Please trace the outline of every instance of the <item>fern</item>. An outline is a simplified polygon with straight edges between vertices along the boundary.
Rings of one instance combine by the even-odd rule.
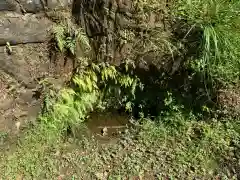
[[[66,40],[66,41],[65,45],[66,43],[65,48],[68,49],[71,53],[73,55],[75,55],[76,45],[76,40],[71,37],[67,37]]]
[[[91,48],[88,37],[87,36],[82,29],[79,29],[76,33],[75,31],[77,41],[79,42],[81,46],[85,51],[85,52],[89,52],[91,49]]]
[[[73,82],[76,88],[75,89],[67,88],[59,92],[60,95],[58,99],[54,104],[51,113],[51,118],[42,118],[44,122],[56,130],[65,131],[67,127],[83,122],[87,117],[88,113],[96,108],[104,109],[110,107],[125,107],[127,111],[132,111],[132,107],[133,105],[132,101],[135,97],[136,88],[140,85],[140,80],[136,77],[132,77],[126,74],[123,74],[117,71],[115,67],[105,63],[102,63],[98,65],[94,64],[73,77]]]
[[[57,42],[57,46],[61,52],[63,52],[66,44],[65,37],[65,30],[64,26],[60,25],[56,26],[53,28],[53,30],[54,34],[56,42]]]
[[[66,25],[58,25],[53,28],[54,37],[57,45],[57,48],[63,53],[67,51],[71,51],[69,52],[73,55],[77,54],[76,53],[76,48],[77,42],[79,43],[85,54],[87,54],[91,49],[91,47],[87,36],[83,31],[81,28],[76,30],[75,27],[71,26],[69,23]]]

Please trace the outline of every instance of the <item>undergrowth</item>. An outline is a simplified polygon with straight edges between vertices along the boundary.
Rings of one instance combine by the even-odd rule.
[[[68,127],[74,126],[85,121],[87,117],[88,113],[94,110],[104,110],[108,108],[125,108],[125,110],[131,112],[131,103],[135,98],[135,92],[137,88],[143,88],[138,78],[134,76],[128,74],[124,74],[120,72],[113,66],[105,63],[101,63],[97,65],[92,62],[91,66],[85,68],[85,70],[74,75],[72,80],[72,84],[70,88],[66,88],[57,93],[55,96],[60,96],[56,99],[46,99],[45,102],[46,105],[44,111],[46,112],[40,117],[40,121],[54,129],[62,131],[66,131]]]
[[[69,86],[59,91],[50,90],[45,99],[43,113],[39,116],[37,125],[30,128],[19,141],[17,148],[2,155],[0,166],[0,178],[9,179],[117,179],[135,178],[144,179],[192,179],[196,178],[203,179],[221,178],[240,179],[239,149],[240,131],[239,118],[225,118],[218,119],[200,114],[199,116],[178,101],[173,94],[179,89],[162,88],[167,91],[163,93],[158,92],[166,81],[161,84],[159,79],[150,77],[143,84],[136,71],[135,57],[142,58],[149,52],[153,52],[162,57],[166,54],[168,60],[175,62],[174,57],[182,57],[181,43],[194,31],[200,31],[201,37],[196,55],[187,57],[194,73],[200,73],[206,81],[210,79],[213,84],[217,82],[224,84],[238,82],[239,78],[239,41],[239,1],[215,0],[178,0],[171,5],[172,18],[183,21],[189,28],[180,41],[173,43],[172,35],[161,33],[159,29],[148,30],[144,33],[135,34],[131,31],[121,31],[120,34],[125,37],[125,41],[133,43],[134,46],[123,67],[118,67],[111,65],[103,60],[89,63],[92,59],[89,55],[92,51],[90,41],[82,29],[76,28],[70,21],[54,27],[54,37],[57,49],[66,55],[69,53],[79,60],[78,66]],[[95,111],[105,111],[113,109],[123,109],[131,114],[136,107],[139,114],[139,121],[134,121],[135,127],[126,130],[116,144],[101,145],[94,139],[77,139],[74,135],[73,128],[80,127],[84,134],[83,122],[87,119],[90,112]],[[146,21],[145,13],[156,12],[167,4],[155,0],[149,1],[141,0],[133,4],[137,9],[138,16]],[[144,113],[145,109],[155,108],[158,115],[154,116],[150,113]],[[204,108],[207,113],[212,110],[207,107],[199,107]],[[145,88],[146,85],[154,85],[154,92],[152,87]],[[137,93],[143,91],[145,97]],[[140,34],[140,41],[135,39]],[[80,49],[81,57],[77,56]],[[132,66],[127,66],[129,61]]]
[[[78,28],[71,23],[65,23],[57,25],[53,28],[54,39],[56,43],[56,47],[63,53],[69,52],[73,55],[76,56],[77,44],[80,44],[83,52],[86,53],[88,53],[89,52],[91,48],[90,47],[89,41],[86,35],[82,29],[80,28]]]
[[[69,130],[71,131],[73,127],[81,126],[81,123],[87,119],[89,112],[100,109],[101,111],[105,108],[122,107],[126,108],[126,110],[131,111],[131,106],[130,101],[136,97],[134,97],[136,88],[139,86],[139,81],[137,78],[122,74],[114,68],[116,67],[103,63],[97,65],[93,64],[84,71],[73,77],[73,85],[74,89],[70,88],[65,88],[53,95],[53,97],[59,97],[57,98],[50,98],[45,99],[45,106],[44,113],[39,118],[39,124],[26,133],[19,143],[18,151],[8,157],[6,162],[11,166],[10,168],[7,164],[3,172],[5,178],[7,177],[16,178],[17,175],[23,173],[27,177],[32,177],[45,178],[45,173],[44,166],[48,166],[48,163],[52,164],[53,163],[51,158],[45,159],[44,155],[54,151],[52,150],[61,144],[61,137],[65,136]],[[42,164],[46,159],[47,161]],[[19,163],[14,163],[15,161]]]
[[[239,70],[240,66],[239,55],[240,50],[238,45],[240,41],[239,40],[240,35],[238,30],[240,22],[239,16],[240,10],[240,1],[216,0],[209,0],[205,1],[199,0],[179,0],[174,3],[174,8],[175,10],[174,15],[180,20],[184,20],[190,25],[191,25],[185,37],[189,35],[193,30],[197,28],[202,31],[201,44],[199,48],[200,55],[197,60],[193,62],[195,70],[199,71],[203,71],[206,79],[209,78],[217,81],[224,84],[235,83],[239,81]]]
[[[49,138],[51,130],[49,126],[40,126],[34,131],[30,131],[26,134],[13,154],[9,153],[7,157],[3,157],[0,165],[2,178],[7,178],[14,179],[18,178],[31,179],[50,179],[54,178],[69,179],[124,179],[128,178],[157,179],[164,179],[168,178],[175,179],[192,179],[196,178],[205,179],[219,178],[230,179],[239,179],[239,143],[240,137],[239,124],[239,120],[235,119],[233,123],[230,119],[222,119],[222,121],[212,120],[207,122],[201,121],[199,122],[195,116],[191,114],[186,115],[182,111],[173,101],[170,109],[171,113],[158,118],[154,121],[144,118],[136,123],[134,128],[125,131],[120,139],[117,143],[101,144],[95,139],[88,138],[76,139],[69,136],[60,137],[54,134],[54,138]],[[81,128],[83,134],[85,128]]]

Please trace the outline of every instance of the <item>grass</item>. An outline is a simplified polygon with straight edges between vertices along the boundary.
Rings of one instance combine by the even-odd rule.
[[[55,138],[49,134],[49,129],[47,130],[38,126],[36,129],[28,131],[20,141],[16,150],[9,152],[3,157],[0,165],[2,178],[15,179],[18,177],[25,179],[56,179],[60,177],[63,179],[123,179],[137,177],[142,177],[142,179],[161,179],[166,178],[189,179],[198,178],[203,179],[222,178],[235,179],[239,178],[238,169],[232,170],[239,167],[238,160],[238,156],[240,132],[239,119],[232,122],[228,119],[221,122],[214,120],[208,122],[198,121],[192,117],[187,118],[180,114],[176,114],[179,120],[183,121],[182,126],[176,128],[169,124],[168,120],[156,122],[146,119],[138,122],[134,128],[126,130],[122,137],[117,143],[99,144],[97,140],[93,138],[87,138],[83,136],[79,140],[70,136],[62,138],[55,136]]]
[[[181,19],[186,20],[188,24],[192,27],[201,29],[202,33],[202,41],[201,46],[199,49],[201,55],[198,60],[198,67],[203,70],[213,79],[215,79],[223,83],[234,82],[239,81],[239,70],[240,66],[239,55],[240,50],[238,45],[240,41],[240,35],[238,30],[240,22],[239,14],[240,10],[240,1],[214,0],[180,0],[176,2],[174,7],[175,11],[174,15]]]
[[[17,142],[17,146],[9,151],[5,151],[1,156],[0,167],[1,179],[125,179],[129,178],[152,179],[163,179],[167,178],[176,179],[191,179],[196,178],[205,179],[220,178],[235,179],[239,178],[239,158],[240,123],[239,119],[215,119],[201,120],[191,113],[186,114],[184,108],[176,103],[170,92],[164,102],[167,108],[160,116],[155,117],[154,121],[147,118],[143,118],[136,122],[135,126],[124,131],[120,139],[116,143],[100,144],[94,137],[84,136],[87,132],[82,121],[86,119],[89,111],[96,102],[96,98],[92,98],[94,92],[92,87],[86,86],[87,92],[83,90],[85,86],[81,86],[83,89],[78,91],[70,91],[70,89],[61,91],[58,98],[39,119],[37,126],[32,127],[23,134]],[[79,129],[72,134],[67,133],[70,127]],[[77,101],[79,105],[74,105]],[[84,75],[81,79],[84,81]]]
[[[86,136],[89,133],[84,124],[69,124],[73,120],[67,121],[56,121],[55,113],[59,114],[58,108],[54,114],[49,113],[40,118],[39,124],[25,132],[18,142],[16,148],[2,155],[0,165],[0,173],[2,179],[107,179],[125,179],[129,178],[152,179],[191,179],[195,178],[206,179],[220,178],[231,179],[239,179],[240,156],[239,152],[240,132],[240,119],[227,119],[215,120],[217,119],[200,120],[191,113],[185,115],[183,107],[176,105],[174,98],[169,97],[164,101],[169,110],[162,112],[162,116],[156,117],[154,122],[147,118],[143,118],[136,122],[133,127],[125,130],[119,140],[115,143],[100,144],[94,137]],[[71,125],[79,129],[73,134],[67,134],[66,126]]]

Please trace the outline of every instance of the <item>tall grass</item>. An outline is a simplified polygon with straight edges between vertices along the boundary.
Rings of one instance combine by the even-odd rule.
[[[227,0],[178,0],[174,5],[174,14],[178,17],[187,21],[187,23],[193,26],[201,29],[202,33],[202,40],[200,49],[201,53],[201,57],[199,57],[200,66],[201,65],[205,75],[207,74],[212,78],[216,79],[222,82],[235,82],[239,80],[240,58],[240,45],[239,47],[240,39],[240,33],[239,29],[240,25],[240,1],[236,0],[231,1]]]

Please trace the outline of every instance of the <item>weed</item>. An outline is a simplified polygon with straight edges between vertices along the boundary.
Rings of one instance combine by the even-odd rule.
[[[76,52],[77,44],[79,44],[83,50],[83,52],[87,53],[90,49],[90,46],[89,41],[87,37],[81,28],[78,28],[78,29],[70,24],[71,25],[58,25],[53,28],[54,37],[58,48],[60,51],[61,52],[65,53],[63,52],[69,51],[72,55],[76,55]]]
[[[95,139],[86,139],[63,141],[66,137],[62,138],[63,133],[69,125],[76,125],[86,119],[89,111],[94,108],[99,101],[100,94],[99,87],[106,80],[114,80],[124,87],[128,83],[119,81],[119,72],[111,66],[104,65],[100,66],[94,65],[92,67],[73,79],[79,89],[75,91],[68,89],[62,90],[59,97],[47,114],[40,117],[40,124],[34,129],[28,131],[21,140],[16,151],[2,158],[2,163],[0,163],[2,178],[8,177],[15,178],[20,174],[26,179],[37,179],[58,177],[64,175],[65,178],[86,179],[92,179],[102,177],[109,177],[109,179],[117,177],[126,178],[141,177],[146,178],[150,175],[154,177],[164,178],[168,177],[177,178],[207,178],[220,177],[237,178],[238,174],[228,170],[233,168],[237,171],[238,165],[231,167],[231,164],[236,163],[238,147],[240,138],[239,123],[239,119],[235,119],[233,123],[228,118],[221,121],[212,120],[206,121],[200,121],[192,114],[185,114],[184,108],[177,104],[169,91],[164,102],[167,108],[162,112],[161,116],[155,118],[155,122],[149,119],[142,118],[136,125],[134,129],[130,129],[124,133],[120,140],[115,144],[99,145]],[[93,71],[93,69],[99,69],[99,71]],[[228,159],[228,164],[224,163]]]
[[[47,108],[39,118],[38,124],[35,128],[28,131],[18,146],[19,151],[8,157],[7,160],[12,166],[9,170],[7,165],[5,171],[6,176],[14,177],[17,172],[24,172],[24,176],[31,177],[43,178],[45,174],[44,167],[48,164],[49,173],[46,177],[54,177],[57,173],[57,169],[54,163],[58,163],[57,160],[53,160],[53,156],[52,151],[60,146],[61,142],[61,137],[65,135],[68,131],[77,126],[87,119],[88,113],[98,108],[114,107],[110,103],[115,101],[109,98],[113,97],[113,94],[118,93],[115,99],[122,97],[121,95],[124,90],[128,90],[128,93],[122,94],[125,96],[130,93],[130,96],[116,104],[123,106],[133,98],[134,98],[135,90],[139,83],[138,79],[123,74],[116,70],[115,67],[104,63],[97,65],[93,64],[80,73],[75,75],[73,78],[73,88],[65,88],[58,92],[53,91],[47,91],[53,93],[45,99],[45,108]],[[45,155],[50,153],[51,154],[49,158],[45,159]],[[14,163],[15,161],[19,163]]]
[[[178,18],[186,20],[192,27],[196,27],[202,29],[202,41],[200,49],[202,55],[199,57],[199,61],[205,74],[205,78],[209,78],[215,79],[222,83],[235,82],[239,80],[239,69],[240,65],[239,58],[239,53],[240,51],[237,45],[239,42],[239,32],[236,27],[238,26],[239,22],[239,18],[240,6],[239,1],[215,0],[209,0],[205,1],[197,0],[180,0],[175,3],[175,14]]]
[[[8,136],[8,133],[3,131],[4,132],[0,131],[0,145],[2,145]]]
[[[47,145],[38,138],[36,141],[27,141],[32,143],[24,145],[17,154],[11,157],[7,164],[13,172],[24,172],[24,177],[34,177],[40,179],[43,177],[53,178],[63,174],[66,178],[70,177],[92,179],[106,176],[110,178],[118,177],[125,178],[130,178],[142,176],[145,177],[149,174],[163,178],[169,177],[178,178],[206,178],[221,177],[236,178],[237,174],[227,173],[227,167],[222,167],[221,164],[226,159],[234,159],[235,157],[233,153],[236,149],[236,145],[231,145],[233,142],[238,143],[240,137],[237,130],[237,126],[227,122],[214,122],[208,123],[204,122],[190,121],[186,119],[182,119],[184,126],[177,128],[170,128],[171,125],[160,122],[158,123],[145,119],[138,126],[138,130],[131,130],[123,136],[117,144],[102,145],[98,145],[95,139],[84,139],[70,143],[66,142],[56,141],[51,145],[48,141]],[[64,172],[64,167],[68,167],[68,173]],[[18,168],[14,170],[14,163]],[[20,160],[16,162],[16,158]]]

